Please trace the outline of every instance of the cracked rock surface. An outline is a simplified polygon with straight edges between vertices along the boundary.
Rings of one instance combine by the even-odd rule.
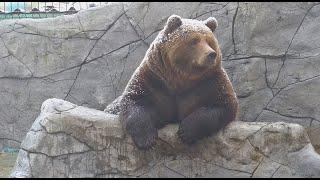
[[[26,137],[22,142],[17,161],[10,177],[320,177],[320,155],[316,153],[308,137],[305,128],[297,124],[278,122],[248,122],[236,121],[230,124],[227,128],[216,135],[202,140],[193,146],[188,146],[181,143],[176,134],[178,126],[174,124],[169,125],[159,131],[159,138],[153,150],[145,151],[140,151],[134,145],[130,137],[123,132],[117,115],[109,114],[98,110],[76,105],[60,99],[48,99],[42,105],[40,114],[36,119]]]
[[[37,116],[42,102],[49,98],[59,98],[86,107],[102,110],[117,97],[121,94],[133,72],[140,63],[147,49],[170,15],[177,14],[184,18],[194,18],[200,20],[204,20],[211,16],[216,17],[219,23],[216,33],[217,38],[221,45],[223,56],[223,64],[233,84],[240,101],[240,109],[239,120],[252,122],[279,121],[291,123],[297,123],[307,128],[312,144],[316,147],[320,147],[320,103],[319,99],[320,89],[320,62],[319,58],[320,38],[319,23],[314,23],[320,21],[320,4],[315,2],[298,2],[292,3],[282,2],[250,3],[234,2],[144,2],[138,3],[121,2],[109,3],[103,7],[89,9],[76,14],[44,19],[31,19],[5,20],[0,22],[0,149],[6,146],[18,147]],[[77,142],[71,138],[70,142]]]

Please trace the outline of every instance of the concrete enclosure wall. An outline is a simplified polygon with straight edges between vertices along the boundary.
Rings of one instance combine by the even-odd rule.
[[[309,129],[310,138],[315,146],[320,144],[320,138],[317,137],[320,118],[320,62],[319,58],[320,38],[320,14],[320,3],[284,3],[277,2],[267,3],[239,3],[235,2],[217,3],[204,2],[198,3],[163,2],[139,3],[112,3],[100,8],[94,8],[71,15],[45,19],[35,19],[5,20],[0,23],[0,148],[7,146],[18,147],[38,115],[42,102],[49,98],[60,98],[82,106],[103,110],[107,104],[120,95],[133,72],[141,61],[147,49],[170,15],[177,14],[184,18],[192,18],[204,20],[211,16],[217,17],[219,25],[216,32],[217,38],[221,45],[223,56],[223,65],[227,71],[239,98],[241,108],[239,119],[245,121],[282,121],[301,124]]]

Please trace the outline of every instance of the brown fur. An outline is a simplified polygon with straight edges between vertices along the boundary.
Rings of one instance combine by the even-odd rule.
[[[182,141],[188,144],[192,144],[202,138],[217,132],[235,119],[238,109],[238,102],[230,81],[225,71],[221,65],[221,59],[222,57],[218,42],[213,33],[217,26],[216,19],[208,19],[203,25],[199,25],[198,29],[192,30],[192,24],[188,26],[188,21],[172,15],[169,19],[165,28],[159,34],[148,50],[144,59],[131,78],[122,96],[120,103],[120,118],[126,131],[131,135],[136,145],[141,149],[147,149],[153,146],[157,137],[157,129],[158,129],[169,123],[180,123],[179,135]]]

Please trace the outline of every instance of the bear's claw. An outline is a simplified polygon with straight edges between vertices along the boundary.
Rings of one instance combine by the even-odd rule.
[[[186,144],[191,145],[195,143],[197,139],[196,138],[192,133],[185,130],[183,129],[185,128],[180,127],[177,133],[178,133],[178,135],[182,142]]]
[[[156,142],[158,136],[157,131],[152,131],[154,132],[150,132],[150,133],[139,136],[132,136],[133,141],[138,148],[142,150],[148,150],[153,147],[155,146]]]

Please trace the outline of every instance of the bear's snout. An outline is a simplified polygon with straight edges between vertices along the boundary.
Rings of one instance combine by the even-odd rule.
[[[216,57],[216,53],[214,52],[210,52],[207,57],[207,60],[212,61],[214,61]]]
[[[213,51],[209,53],[208,54],[206,58],[205,63],[209,65],[212,64],[216,63],[215,62],[216,56],[217,55],[216,52]]]

